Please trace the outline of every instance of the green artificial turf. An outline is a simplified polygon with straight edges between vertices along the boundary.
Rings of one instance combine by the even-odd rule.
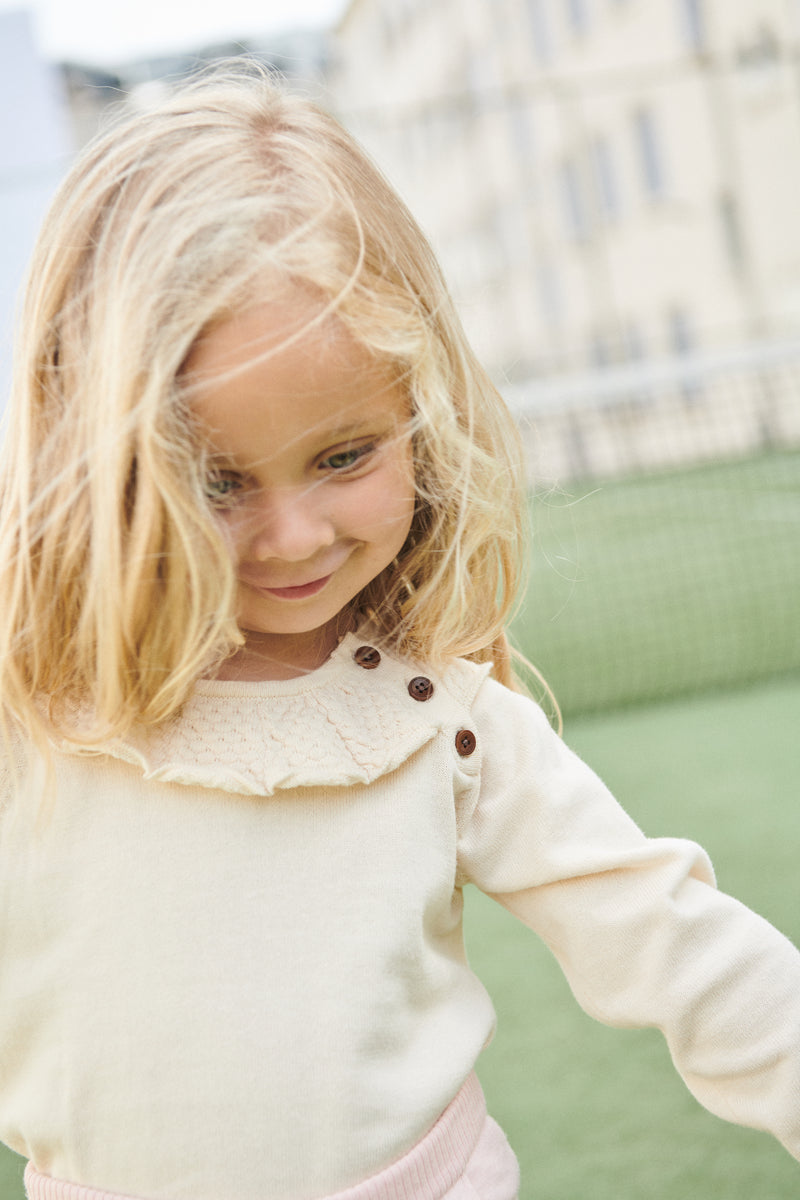
[[[24,1200],[25,1195],[22,1180],[22,1175],[25,1165],[25,1161],[0,1144],[0,1200]]]
[[[579,1010],[554,960],[535,937],[497,905],[468,888],[466,912],[469,957],[494,998],[499,1018],[498,1034],[478,1065],[491,1110],[506,1130],[523,1166],[522,1200],[775,1200],[795,1200],[800,1193],[800,1167],[770,1136],[726,1124],[702,1110],[687,1091],[672,1066],[661,1036],[653,1031],[612,1030],[592,1021]],[[800,680],[766,684],[746,691],[569,721],[565,739],[597,770],[648,834],[688,836],[704,844],[714,860],[720,886],[749,903],[800,944],[800,805],[796,804],[800,759]]]

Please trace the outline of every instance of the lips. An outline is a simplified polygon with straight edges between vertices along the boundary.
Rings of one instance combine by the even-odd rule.
[[[241,581],[253,589],[263,594],[280,599],[293,600],[298,600],[315,595],[322,590],[331,578],[331,573],[323,577],[299,585],[279,587],[269,587],[245,579]]]

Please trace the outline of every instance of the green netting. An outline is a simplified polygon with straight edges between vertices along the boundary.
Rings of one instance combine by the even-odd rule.
[[[516,645],[543,671],[565,712],[590,711],[743,683],[800,669],[800,451],[777,451],[748,458],[601,482],[573,482],[556,491],[534,492],[531,499],[535,565],[525,604],[514,627]]]

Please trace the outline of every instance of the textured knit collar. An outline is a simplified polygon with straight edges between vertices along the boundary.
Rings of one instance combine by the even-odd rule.
[[[252,682],[201,680],[180,715],[155,728],[137,732],[106,747],[108,754],[140,767],[147,779],[213,788],[241,794],[269,796],[278,789],[367,783],[395,769],[446,727],[458,727],[489,668],[458,660],[439,676],[380,651],[378,664],[364,665],[364,634],[348,634],[327,662],[311,673],[291,680]],[[421,699],[425,680],[432,686],[429,694]]]

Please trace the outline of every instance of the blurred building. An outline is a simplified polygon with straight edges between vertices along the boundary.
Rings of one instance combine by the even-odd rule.
[[[76,151],[96,133],[107,111],[126,97],[161,87],[163,79],[182,79],[210,62],[244,55],[281,74],[290,85],[319,91],[327,56],[328,38],[324,31],[304,30],[187,50],[182,53],[102,66],[77,63],[47,63],[38,48],[31,11],[0,12],[0,262],[0,409],[2,413],[11,377],[13,312],[24,272],[44,210]]]
[[[800,74],[800,3],[796,0],[408,0],[352,0],[338,27],[331,86],[341,116],[366,144],[407,199],[434,242],[478,351],[499,379],[521,381],[561,372],[590,369],[796,336],[800,331]]]
[[[0,411],[4,406],[11,375],[11,354],[13,317],[20,283],[44,211],[69,158],[71,142],[60,77],[38,54],[30,12],[22,11],[0,12],[0,168],[0,370]]]
[[[61,66],[73,136],[79,147],[96,133],[108,109],[131,97],[152,95],[153,91],[166,86],[165,81],[178,82],[214,62],[245,58],[258,63],[281,76],[290,87],[317,90],[326,68],[329,38],[325,30],[300,29],[263,38],[253,37],[188,49],[184,52],[132,60],[102,67],[81,63],[66,63]]]

